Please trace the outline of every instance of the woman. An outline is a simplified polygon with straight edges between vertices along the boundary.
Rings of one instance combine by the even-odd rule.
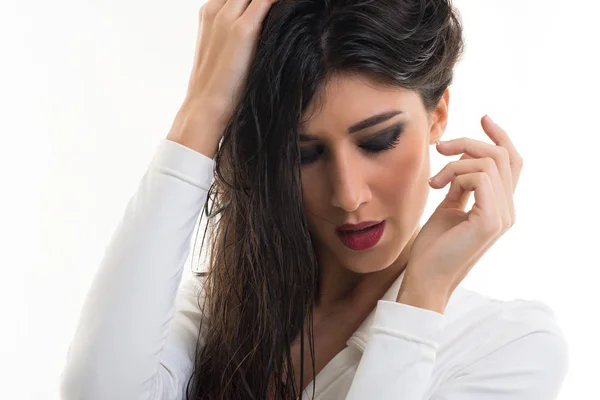
[[[448,0],[379,0],[375,1],[281,0],[275,5],[266,0],[209,0],[202,8],[195,60],[185,100],[166,139],[160,145],[109,246],[86,301],[61,382],[64,399],[292,399],[296,398],[343,399],[531,400],[556,398],[568,361],[566,343],[549,307],[538,301],[499,301],[463,288],[460,283],[482,255],[516,221],[513,199],[523,162],[506,132],[485,116],[480,123],[493,144],[466,138],[440,142],[448,120],[449,92],[454,66],[464,49],[459,15]],[[211,244],[209,271],[179,285],[193,230],[206,199]],[[448,194],[424,226],[419,225],[430,189],[448,188]],[[430,178],[429,144],[445,156],[464,154]],[[471,191],[476,201],[472,208],[465,210]]]

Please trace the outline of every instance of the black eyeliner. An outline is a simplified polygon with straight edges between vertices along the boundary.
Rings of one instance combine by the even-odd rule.
[[[366,143],[371,142],[386,136],[387,135],[391,136],[395,136],[398,130],[401,132],[404,130],[405,124],[404,122],[400,122],[385,128],[382,130],[376,133],[371,135],[361,142],[362,144]]]
[[[361,141],[360,146],[362,149],[370,153],[379,153],[392,148],[396,146],[405,127],[406,122],[399,122],[369,136],[370,137]],[[322,145],[318,145],[305,148],[300,148],[300,160],[302,165],[311,163],[317,160],[323,151],[324,151]]]
[[[377,152],[392,148],[396,145],[400,136],[404,132],[405,123],[401,122],[390,126],[379,132],[371,136],[371,138],[361,142],[361,147],[366,150],[373,152]]]

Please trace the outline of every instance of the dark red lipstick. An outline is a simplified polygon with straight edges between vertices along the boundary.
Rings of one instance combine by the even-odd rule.
[[[341,241],[348,247],[355,251],[365,250],[374,246],[378,243],[384,231],[385,225],[385,221],[367,221],[356,224],[345,224],[337,228],[336,231]]]

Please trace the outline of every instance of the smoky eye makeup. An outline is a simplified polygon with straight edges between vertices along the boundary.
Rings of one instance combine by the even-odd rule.
[[[303,165],[309,164],[317,160],[323,152],[323,146],[319,145],[313,145],[315,146],[303,147],[299,149],[300,157],[300,164]]]
[[[401,134],[404,130],[405,123],[397,123],[386,128],[367,139],[360,142],[360,147],[371,152],[378,152],[390,149],[396,146],[399,140]]]
[[[379,153],[394,148],[398,143],[401,135],[405,127],[405,122],[401,122],[390,126],[364,139],[359,142],[359,147],[369,153]],[[319,144],[311,146],[300,147],[300,161],[302,165],[310,164],[318,159],[324,151],[324,146]]]

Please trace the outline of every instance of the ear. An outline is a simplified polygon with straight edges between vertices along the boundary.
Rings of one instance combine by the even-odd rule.
[[[449,99],[450,93],[449,88],[446,88],[438,104],[434,110],[430,114],[430,126],[429,143],[434,144],[436,140],[441,139],[445,131],[447,125],[448,119],[448,113]]]

